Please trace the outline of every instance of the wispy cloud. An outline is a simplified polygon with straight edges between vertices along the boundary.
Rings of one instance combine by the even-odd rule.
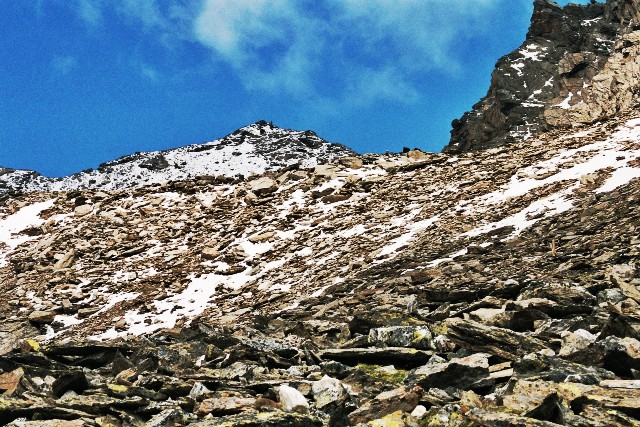
[[[55,73],[61,75],[66,75],[70,73],[77,65],[77,59],[72,56],[55,56],[52,61],[52,67]]]
[[[76,6],[78,15],[83,21],[91,26],[96,26],[101,23],[102,19],[102,0],[78,0]]]
[[[142,63],[138,65],[138,66],[141,76],[153,82],[155,82],[159,80],[161,76],[157,69],[150,65]]]
[[[295,94],[323,94],[323,88],[318,86],[330,84],[341,88],[343,95],[360,103],[369,103],[381,99],[410,102],[416,98],[415,84],[416,72],[434,68],[455,70],[459,63],[451,51],[454,40],[485,29],[482,18],[496,6],[498,0],[330,0],[322,7],[306,1],[272,0],[205,0],[202,10],[195,22],[195,36],[202,44],[211,48],[216,58],[227,62],[236,68],[239,76],[249,89],[266,89],[274,91],[285,91]]]
[[[140,22],[145,28],[164,27],[169,23],[162,14],[160,9],[155,0],[121,0],[119,3],[118,10],[123,16],[134,19]]]
[[[247,90],[285,94],[324,101],[328,98],[338,102],[349,101],[355,106],[368,104],[381,100],[410,103],[417,99],[419,83],[425,71],[435,69],[456,73],[461,61],[454,48],[457,41],[488,30],[485,18],[507,0],[328,0],[321,2],[310,0],[182,0],[169,5],[158,0],[68,0],[75,5],[79,17],[88,24],[97,25],[104,19],[107,8],[159,38],[162,43],[170,46],[183,41],[196,42],[210,50],[214,61],[230,65]]]

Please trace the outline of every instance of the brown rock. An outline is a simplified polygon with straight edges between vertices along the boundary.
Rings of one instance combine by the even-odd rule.
[[[53,322],[53,321],[57,314],[55,311],[50,310],[48,311],[35,311],[30,314],[28,318],[30,322],[38,324],[47,324]]]
[[[93,211],[93,207],[94,206],[85,204],[86,205],[81,205],[76,207],[74,210],[74,215],[78,217],[80,217],[85,216],[89,214]]]
[[[209,414],[216,416],[232,415],[235,414],[253,409],[256,404],[256,399],[251,397],[233,396],[225,396],[223,392],[220,396],[203,400],[196,412],[197,415],[202,416]]]
[[[278,183],[274,180],[268,177],[262,177],[249,182],[249,188],[251,192],[258,196],[265,195],[272,193],[276,191],[278,187]]]
[[[24,375],[24,371],[21,367],[15,370],[4,374],[0,374],[0,392],[3,392],[3,395],[12,395],[16,390],[20,383],[20,381]]]
[[[367,402],[349,415],[349,419],[352,424],[366,423],[373,420],[382,418],[397,411],[411,413],[419,403],[424,391],[421,387],[415,387],[409,390],[401,388],[381,393],[371,400]]]

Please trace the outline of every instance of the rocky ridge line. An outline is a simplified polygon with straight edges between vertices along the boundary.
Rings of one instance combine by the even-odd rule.
[[[219,140],[162,151],[137,153],[101,164],[97,170],[88,170],[61,178],[47,178],[33,171],[7,169],[0,167],[0,194],[7,192],[66,191],[88,188],[110,190],[162,183],[204,176],[234,178],[278,170],[297,165],[306,168],[331,161],[340,157],[354,155],[353,151],[342,145],[329,142],[319,137],[312,131],[297,131],[280,128],[264,121],[246,126]]]
[[[608,0],[604,3],[594,3],[584,6],[569,4],[563,8],[548,0],[535,0],[531,25],[525,41],[518,49],[502,58],[497,62],[488,94],[460,119],[453,122],[450,142],[443,151],[456,152],[484,149],[531,138],[534,134],[552,129],[594,123],[630,109],[637,104],[637,95],[640,91],[639,67],[640,31],[640,3],[636,0]]]

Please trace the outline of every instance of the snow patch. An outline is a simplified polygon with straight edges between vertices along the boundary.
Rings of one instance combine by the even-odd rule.
[[[574,95],[574,94],[570,92],[565,100],[564,100],[560,103],[553,106],[554,107],[556,107],[567,110],[571,108],[571,106],[570,102],[572,99]]]
[[[18,234],[32,227],[38,227],[46,222],[39,215],[45,210],[50,208],[54,205],[56,198],[42,202],[36,203],[23,207],[18,211],[0,221],[0,243],[4,244],[0,251],[0,267],[4,267],[8,264],[6,258],[9,252],[13,250],[23,243],[35,239],[34,237]]]
[[[198,277],[190,276],[191,283],[180,293],[161,300],[152,302],[156,312],[148,313],[141,313],[137,310],[129,311],[123,315],[129,329],[120,332],[112,328],[101,334],[91,337],[92,339],[100,341],[128,335],[139,335],[151,333],[160,329],[170,328],[174,327],[179,319],[186,318],[191,318],[200,314],[210,307],[217,291],[221,288],[225,288],[233,290],[238,290],[253,279],[249,274],[249,270],[233,275],[208,274]]]

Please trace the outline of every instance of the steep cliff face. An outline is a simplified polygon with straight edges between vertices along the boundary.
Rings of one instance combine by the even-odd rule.
[[[548,0],[535,0],[531,25],[525,41],[520,48],[500,59],[492,76],[492,82],[487,95],[459,120],[454,120],[451,141],[443,150],[447,152],[461,152],[489,148],[529,138],[534,134],[555,127],[565,127],[593,122],[610,117],[618,112],[627,110],[635,104],[636,95],[640,90],[640,61],[637,56],[640,49],[640,2],[636,0],[614,0],[582,6],[571,4],[563,8]]]

